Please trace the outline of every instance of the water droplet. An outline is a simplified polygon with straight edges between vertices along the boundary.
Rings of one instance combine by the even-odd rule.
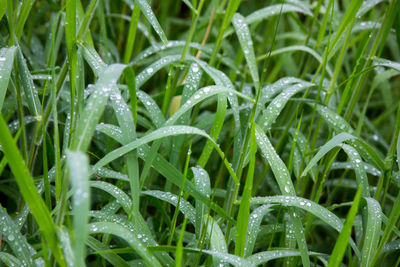
[[[287,186],[285,186],[284,189],[286,193],[289,193],[290,191],[289,187]]]

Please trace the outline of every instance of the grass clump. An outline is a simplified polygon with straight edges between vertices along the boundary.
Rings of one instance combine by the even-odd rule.
[[[0,233],[0,261],[2,266],[337,266],[396,266],[400,264],[400,232],[398,228],[400,212],[399,138],[400,122],[399,94],[400,54],[400,1],[327,1],[155,0],[72,0],[22,1],[2,0],[0,4]]]

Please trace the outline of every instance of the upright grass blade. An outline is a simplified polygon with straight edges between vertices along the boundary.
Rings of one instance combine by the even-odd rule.
[[[237,220],[236,234],[235,255],[243,257],[245,252],[245,246],[247,239],[248,235],[248,226],[250,210],[250,201],[252,192],[254,176],[255,166],[255,158],[257,147],[255,132],[255,124],[254,119],[251,123],[250,136],[250,162],[242,195],[240,202],[239,210]]]
[[[365,168],[361,165],[362,160],[358,152],[352,147],[348,145],[344,144],[343,144],[342,148],[347,154],[350,159],[351,163],[352,164],[356,174],[357,184],[362,187],[362,196],[365,197],[369,197],[370,195],[369,185],[367,176]]]
[[[196,167],[192,167],[194,178],[195,185],[199,190],[202,193],[207,197],[211,197],[211,190],[210,179],[206,171],[200,167],[198,166]],[[203,228],[205,224],[204,216],[208,213],[209,210],[205,204],[200,201],[196,201],[195,207],[196,217],[195,221],[196,233],[197,238],[199,239],[202,233]]]
[[[375,252],[378,246],[381,232],[381,225],[382,211],[379,202],[372,198],[365,198],[366,202],[366,206],[368,214],[366,227],[365,231],[365,235],[364,244],[362,250],[361,266],[371,266],[371,262],[373,258]]]
[[[291,196],[295,196],[296,194],[290,175],[285,165],[281,159],[280,159],[272,145],[260,127],[256,124],[255,131],[255,136],[258,145],[263,155],[266,159],[270,165],[273,172],[274,172],[275,178],[280,188],[281,193],[285,195]],[[308,254],[308,250],[305,238],[302,224],[295,209],[289,209],[289,210],[294,230],[294,234],[296,238],[301,254],[303,266],[310,266],[310,263]]]
[[[19,76],[21,80],[22,87],[24,91],[28,104],[29,109],[31,114],[39,121],[42,119],[42,109],[37,92],[36,90],[30,73],[25,60],[22,54],[21,49],[17,49],[17,53],[16,54],[19,73]]]
[[[7,1],[3,1],[1,6],[0,9],[0,20],[2,19],[7,9]]]
[[[350,237],[354,219],[357,213],[359,204],[361,199],[362,187],[359,187],[354,198],[353,203],[347,216],[345,223],[335,244],[332,254],[330,255],[328,267],[335,267],[340,266],[343,257]]]
[[[211,216],[205,214],[204,219],[207,229],[207,233],[209,237],[211,250],[222,253],[226,253],[228,252],[227,245],[226,246],[224,235],[218,224],[217,224]],[[221,260],[217,257],[214,261],[214,266],[224,266],[225,261]]]
[[[263,117],[261,117],[259,122],[258,123],[262,128],[263,129],[268,129],[271,125],[277,118],[282,111],[289,99],[295,94],[313,85],[310,83],[299,83],[292,86],[291,86],[285,90],[276,97],[273,100],[264,111]]]
[[[63,251],[66,262],[68,267],[73,267],[76,262],[77,262],[75,258],[74,251],[72,247],[72,242],[68,230],[64,227],[57,229],[57,236]]]
[[[14,45],[13,47],[0,49],[0,110],[2,109],[4,100],[7,90],[11,72],[13,65],[15,54],[17,48]]]
[[[129,26],[128,37],[124,55],[124,64],[128,64],[131,58],[133,50],[133,46],[135,41],[139,18],[140,18],[140,10],[139,5],[134,5]]]
[[[73,226],[74,232],[73,242],[74,257],[75,259],[74,266],[85,266],[85,244],[88,233],[87,234],[88,215],[90,207],[90,200],[88,159],[86,155],[79,151],[71,152],[73,151],[67,153],[68,168],[72,185],[73,203]]]
[[[19,10],[18,18],[17,23],[15,30],[15,34],[18,39],[20,39],[25,25],[27,19],[30,12],[35,1],[33,0],[28,0],[23,2]]]
[[[126,66],[119,64],[114,64],[107,67],[96,83],[95,90],[88,100],[88,101],[82,115],[77,123],[77,128],[71,146],[71,150],[75,150],[86,151],[89,145],[96,126],[102,114],[109,96],[111,92],[111,88],[117,81],[123,70]]]
[[[146,0],[135,0],[135,2],[139,7],[141,10],[143,14],[156,32],[157,34],[160,38],[162,42],[166,45],[168,44],[168,41],[166,36],[159,23],[150,6]]]
[[[68,58],[68,63],[70,86],[70,125],[71,125],[69,133],[69,138],[71,138],[72,132],[73,127],[74,129],[75,121],[74,122],[75,115],[75,84],[77,73],[78,62],[77,55],[76,38],[76,34],[77,2],[79,0],[67,0],[66,3],[65,30],[66,42]]]
[[[262,205],[254,210],[250,215],[249,218],[247,230],[247,236],[244,251],[244,257],[246,258],[251,256],[252,255],[255,244],[258,234],[260,230],[260,225],[262,221],[264,216],[271,211],[272,211],[271,206],[272,205]]]
[[[255,84],[255,88],[258,88],[259,78],[258,70],[255,57],[254,51],[253,44],[249,30],[244,18],[241,14],[237,13],[233,16],[232,24],[233,23],[235,30],[237,35],[249,68],[253,81]]]
[[[2,115],[0,117],[0,142],[5,156],[14,175],[20,191],[24,199],[28,205],[40,229],[57,261],[60,266],[65,266],[65,262],[56,238],[56,230],[54,222],[43,200],[39,194],[31,176],[17,147],[14,142],[10,132]]]

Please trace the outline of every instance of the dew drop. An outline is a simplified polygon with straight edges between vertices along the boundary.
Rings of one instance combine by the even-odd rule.
[[[14,235],[10,234],[8,237],[9,242],[10,241],[14,241],[15,239]]]
[[[289,193],[290,191],[289,187],[287,186],[285,186],[284,189],[286,193]]]

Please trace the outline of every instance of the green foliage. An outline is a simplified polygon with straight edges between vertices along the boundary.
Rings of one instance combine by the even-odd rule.
[[[24,1],[0,0],[0,265],[15,266],[386,266],[400,265],[400,162],[400,73],[399,15],[400,0],[317,1],[297,0],[278,1],[234,0],[52,0]]]

